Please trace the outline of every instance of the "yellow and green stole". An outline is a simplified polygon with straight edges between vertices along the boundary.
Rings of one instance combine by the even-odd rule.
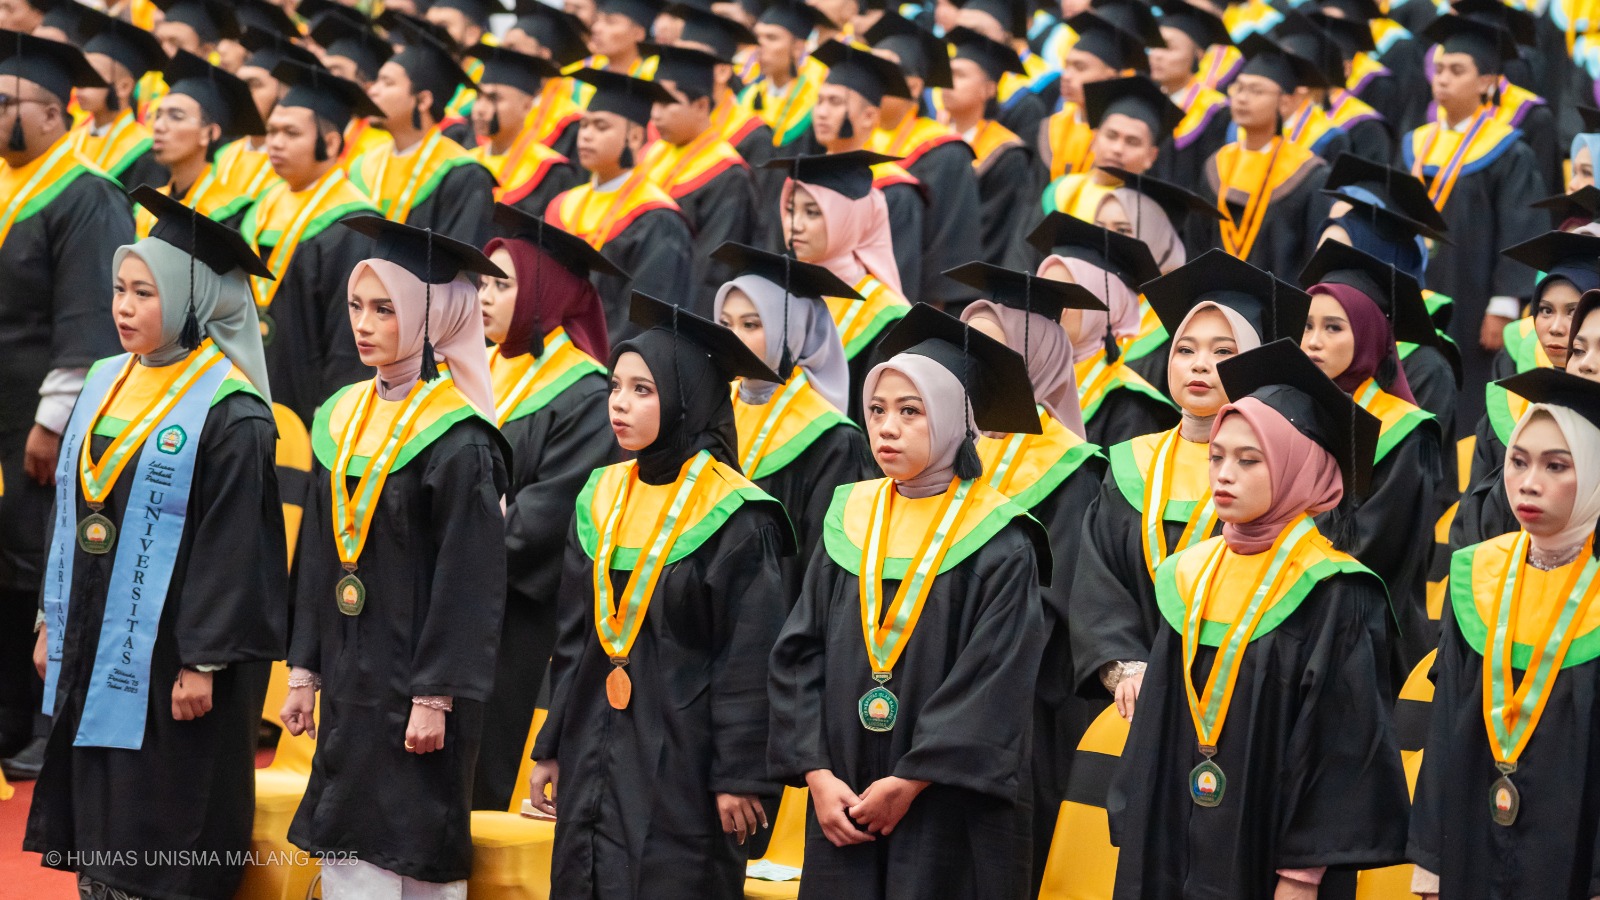
[[[1062,176],[1048,185],[1041,199],[1044,214],[1059,211],[1084,221],[1093,222],[1101,202],[1115,189],[1120,186],[1121,182],[1105,185],[1097,184],[1091,171],[1086,171]]]
[[[1119,493],[1140,518],[1140,537],[1147,572],[1153,577],[1158,566],[1172,555],[1213,536],[1220,524],[1210,497],[1208,445],[1183,441],[1178,428],[1169,431],[1143,435],[1113,446],[1110,452],[1110,473]],[[1166,523],[1183,525],[1178,543],[1167,547],[1165,528]]]
[[[621,233],[639,216],[654,209],[678,209],[676,202],[663,190],[649,180],[643,170],[635,168],[616,190],[603,193],[597,192],[593,181],[568,190],[553,200],[546,217],[552,223],[581,238],[597,250]]]
[[[252,284],[259,312],[265,313],[269,309],[276,292],[283,283],[298,248],[303,242],[313,239],[340,219],[351,213],[374,211],[370,202],[349,183],[342,170],[334,168],[304,191],[293,192],[285,182],[277,181],[247,213],[240,230],[251,247],[264,257],[276,280],[252,277]]]
[[[14,169],[0,162],[0,247],[3,247],[11,229],[43,209],[81,175],[110,178],[78,153],[69,133],[59,138],[49,151],[26,166]]]
[[[242,211],[252,203],[253,199],[240,193],[220,178],[214,165],[208,165],[198,180],[192,185],[181,199],[182,204],[215,221],[222,222]],[[136,233],[140,239],[148,236],[156,223],[155,216],[141,205],[136,210]],[[163,195],[172,196],[173,185],[169,184],[158,189]]]
[[[1102,406],[1107,397],[1115,390],[1130,390],[1144,395],[1167,407],[1176,408],[1172,401],[1153,387],[1125,364],[1124,360],[1120,358],[1114,363],[1107,363],[1105,350],[1101,348],[1083,359],[1074,361],[1081,410],[1085,423],[1089,422]]]
[[[413,209],[429,198],[449,172],[461,166],[474,164],[475,160],[466,151],[435,127],[424,136],[419,147],[408,157],[396,156],[391,141],[360,156],[350,167],[350,182],[371,200],[387,219],[404,224]]]
[[[509,422],[537,412],[588,373],[605,375],[606,368],[576,346],[561,327],[544,336],[544,352],[537,358],[530,353],[512,358],[502,356],[498,345],[489,350],[490,375],[496,406],[494,413],[496,425],[502,427]]]
[[[675,200],[679,200],[704,186],[730,167],[746,167],[744,160],[715,128],[709,128],[686,145],[676,146],[659,139],[652,143],[639,166],[649,180],[666,191]]]
[[[852,287],[863,299],[859,300],[831,297],[824,298],[840,336],[847,359],[853,359],[870,346],[883,329],[906,315],[911,309],[906,300],[869,273],[860,278]]]
[[[1024,509],[981,480],[956,483],[944,494],[923,498],[895,497],[898,516],[889,532],[883,554],[881,576],[883,580],[904,580],[928,534],[935,529],[945,500],[963,484],[966,491],[958,518],[948,526],[947,548],[932,575],[944,574],[979,550],[1013,519],[1030,516]],[[862,576],[863,548],[867,546],[873,507],[887,479],[876,479],[837,487],[824,520],[824,546],[831,560],[850,575]]]
[[[737,385],[733,389],[733,404],[738,441],[738,457],[741,468],[752,480],[773,475],[794,461],[824,433],[835,426],[856,427],[849,419],[811,386],[805,372],[798,370],[764,405],[749,404],[740,398]]]
[[[344,438],[354,418],[362,412],[362,399],[371,389],[371,382],[363,381],[340,389],[318,408],[311,430],[312,448],[317,460],[331,472],[336,471],[343,456],[346,476],[361,476],[371,460],[361,452],[369,446],[380,447],[382,442],[369,439],[386,431],[396,418],[383,420],[375,415],[353,447],[347,447]],[[418,385],[427,390],[403,443],[398,447],[388,471],[398,471],[457,423],[470,417],[476,417],[491,425],[485,414],[475,409],[448,376],[448,367],[441,366],[441,378]],[[403,415],[404,401],[374,401],[390,407],[386,411]]]
[[[826,67],[809,56],[800,65],[796,74],[782,94],[775,95],[770,78],[766,78],[746,88],[740,98],[740,105],[748,111],[761,117],[773,130],[774,147],[782,147],[804,136],[810,130],[812,112],[816,103],[820,86],[826,75]]]
[[[1374,457],[1374,465],[1381,463],[1402,440],[1424,422],[1436,421],[1433,415],[1406,401],[1381,389],[1375,380],[1370,378],[1354,391],[1353,399],[1355,403],[1380,420],[1380,433]]]
[[[78,151],[95,166],[115,178],[120,178],[131,165],[152,146],[152,135],[150,129],[138,121],[132,109],[124,109],[115,118],[104,135],[97,136],[92,133],[93,121],[91,117],[70,132],[71,138],[76,142]]]
[[[1505,350],[1514,363],[1518,374],[1537,368],[1552,368],[1553,363],[1539,341],[1532,317],[1524,317],[1508,323],[1503,332]],[[1525,399],[1490,381],[1485,388],[1486,411],[1490,424],[1502,445],[1508,445],[1516,425],[1531,404]]]
[[[254,150],[249,147],[250,138],[241,138],[222,147],[214,157],[213,166],[221,179],[235,191],[250,198],[259,198],[266,189],[279,180],[271,167],[267,153],[263,150]]]
[[[1058,487],[1087,460],[1102,456],[1098,446],[1079,437],[1039,406],[1041,434],[1011,434],[998,439],[981,434],[975,444],[983,469],[982,481],[1025,510],[1031,510]]]
[[[1509,652],[1511,666],[1552,681],[1560,669],[1580,665],[1600,657],[1600,606],[1593,602],[1600,589],[1600,579],[1594,578],[1600,562],[1588,551],[1572,563],[1548,572],[1525,566],[1528,535],[1517,530],[1456,551],[1451,558],[1450,597],[1455,619],[1467,644],[1488,663],[1498,662],[1500,654]],[[1559,660],[1549,650],[1554,642],[1569,642]],[[1529,668],[1537,655],[1542,670]]]

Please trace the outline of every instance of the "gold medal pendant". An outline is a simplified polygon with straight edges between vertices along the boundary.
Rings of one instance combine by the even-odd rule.
[[[1501,763],[1496,765],[1503,774],[1492,784],[1490,802],[1492,819],[1498,825],[1508,827],[1514,824],[1520,811],[1520,792],[1508,776],[1515,770],[1515,766]]]
[[[624,668],[627,662],[626,658],[613,658],[614,667],[606,679],[606,693],[609,704],[616,710],[622,710],[627,708],[631,700],[631,680]]]
[[[276,327],[273,319],[266,311],[259,311],[258,314],[262,345],[265,347],[271,345],[275,337]]]
[[[336,600],[339,611],[348,616],[357,616],[361,614],[364,608],[367,597],[367,592],[363,582],[352,571],[336,584]]]
[[[1207,808],[1213,808],[1221,805],[1226,789],[1226,776],[1212,758],[1215,753],[1215,748],[1202,747],[1201,752],[1206,758],[1191,770],[1188,781],[1190,797],[1196,805]]]
[[[96,511],[80,521],[77,530],[77,540],[80,547],[86,554],[103,555],[109,553],[115,544],[117,529],[114,523],[107,517]],[[100,505],[94,505],[94,509],[98,510]]]
[[[898,716],[898,697],[884,686],[889,677],[887,673],[882,674],[874,673],[873,677],[880,683],[868,691],[858,700],[858,714],[864,729],[873,732],[887,732],[893,729]]]

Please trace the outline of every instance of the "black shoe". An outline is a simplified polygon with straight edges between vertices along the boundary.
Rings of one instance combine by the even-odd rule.
[[[47,740],[42,737],[36,737],[14,756],[0,761],[0,771],[8,781],[18,782],[35,780],[39,775],[44,759]]]

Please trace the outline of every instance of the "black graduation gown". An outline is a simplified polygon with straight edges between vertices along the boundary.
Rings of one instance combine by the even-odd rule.
[[[1402,79],[1401,75],[1392,71],[1388,74],[1377,74],[1368,78],[1353,94],[1372,108],[1398,131],[1402,133],[1413,127],[1408,118],[1411,99],[1406,92],[1410,85]],[[1394,157],[1393,136],[1384,156],[1372,157],[1373,161],[1388,164]]]
[[[157,187],[165,185],[171,180],[170,172],[156,160],[152,150],[148,149],[112,175],[129,191],[142,185]]]
[[[42,572],[53,488],[38,485],[24,473],[24,448],[40,399],[37,391],[49,371],[59,368],[88,368],[94,361],[121,352],[111,311],[112,257],[117,247],[135,242],[134,220],[128,199],[114,181],[88,173],[79,175],[40,211],[14,224],[0,251],[0,379],[0,467],[6,486],[0,498],[0,588],[29,595],[14,611],[18,627],[30,630]]]
[[[551,671],[551,710],[532,753],[535,759],[556,759],[560,764],[559,800],[551,882],[552,898],[739,900],[743,895],[746,850],[720,828],[715,793],[775,795],[780,791],[765,769],[768,699],[763,689],[768,656],[787,607],[776,561],[790,550],[790,538],[777,503],[747,500],[699,548],[663,570],[640,633],[630,652],[631,700],[626,710],[615,710],[608,704],[604,683],[613,667],[596,637],[591,580],[594,564],[574,534],[569,538],[559,608],[559,635]],[[631,572],[612,569],[612,586],[620,594]]]
[[[1406,785],[1391,710],[1393,691],[1383,664],[1389,609],[1382,584],[1368,573],[1336,574],[1318,584],[1279,626],[1248,644],[1215,760],[1227,778],[1222,805],[1207,810],[1190,800],[1188,773],[1202,761],[1184,688],[1182,635],[1163,622],[1157,634],[1129,735],[1107,798],[1112,840],[1120,849],[1115,896],[1118,900],[1174,900],[1196,898],[1271,899],[1282,868],[1371,868],[1401,862],[1405,851]],[[1190,677],[1202,689],[1216,658],[1216,647],[1200,647]]]
[[[763,123],[755,127],[733,146],[750,167],[752,181],[756,195],[754,219],[751,237],[753,245],[776,252],[782,250],[783,238],[779,216],[782,188],[787,176],[782,170],[764,168],[764,164],[775,156],[771,127]]]
[[[1521,132],[1523,140],[1533,152],[1541,188],[1547,192],[1545,196],[1563,193],[1566,182],[1563,172],[1563,166],[1570,144],[1558,145],[1555,115],[1549,105],[1543,104],[1528,108],[1517,127]]]
[[[1176,426],[1181,418],[1181,413],[1173,406],[1165,404],[1142,392],[1127,388],[1118,388],[1108,392],[1099,407],[1085,424],[1086,440],[1102,447],[1109,447],[1138,436],[1167,430]]]
[[[502,440],[486,422],[471,417],[456,423],[402,467],[389,472],[357,570],[368,591],[367,608],[357,617],[342,615],[336,607],[334,586],[343,576],[332,533],[328,470],[319,460],[314,466],[300,541],[290,664],[319,673],[322,679],[317,746],[307,790],[288,832],[290,841],[311,853],[342,853],[413,879],[444,883],[467,878],[471,868],[469,809],[485,703],[490,693],[504,602],[505,543],[499,502],[507,484]],[[452,696],[454,711],[447,714],[443,749],[419,756],[403,748],[414,696]]]
[[[1298,272],[1310,257],[1320,236],[1320,229],[1332,205],[1331,199],[1321,193],[1331,167],[1318,159],[1310,163],[1297,180],[1292,180],[1271,200],[1246,261],[1260,268],[1281,275]],[[1204,186],[1201,196],[1216,197],[1221,184],[1214,155],[1206,164],[1203,173]],[[1222,247],[1220,223],[1207,216],[1204,221],[1205,247]],[[1234,216],[1242,216],[1243,209],[1230,203]]]
[[[980,222],[978,259],[1001,267],[1023,269],[1028,267],[1033,255],[1024,239],[1035,217],[1026,213],[1037,208],[1041,187],[1037,180],[1038,167],[1033,154],[1024,144],[1001,149],[990,156],[977,170]],[[964,229],[971,230],[971,219],[960,223]]]
[[[1050,108],[1042,98],[1023,87],[1018,90],[1000,110],[996,120],[1015,134],[1022,136],[1038,135],[1041,125],[1050,113]]]
[[[711,259],[711,253],[727,241],[753,244],[756,196],[750,170],[744,166],[730,165],[698,189],[675,199],[689,223],[692,235],[690,254],[691,282],[689,310],[711,319],[714,296],[723,283],[737,275],[728,265]]]
[[[1393,159],[1394,147],[1394,136],[1387,122],[1380,119],[1367,119],[1344,127],[1348,143],[1347,150],[1362,158],[1381,164],[1386,165]],[[1338,158],[1335,153],[1329,160]]]
[[[770,673],[773,722],[769,756],[773,776],[801,786],[806,772],[826,768],[857,792],[887,775],[930,781],[889,837],[838,849],[823,836],[813,810],[808,810],[801,898],[1015,898],[1027,896],[1029,869],[1031,702],[1045,639],[1045,614],[1038,595],[1041,566],[1048,567],[1046,539],[1037,521],[1021,517],[1012,519],[984,545],[935,579],[919,621],[888,685],[899,699],[898,721],[890,732],[870,733],[859,724],[858,699],[873,684],[861,630],[858,580],[823,551],[814,557],[799,604],[790,615],[772,655]],[[885,580],[883,590],[891,597],[900,583]]]
[[[1180,148],[1170,136],[1159,147],[1156,161],[1149,173],[1153,177],[1168,181],[1195,192],[1203,192],[1205,166],[1211,156],[1228,142],[1232,123],[1231,114],[1225,104],[1212,112],[1208,121],[1197,133],[1189,137]],[[1191,243],[1191,238],[1198,239],[1199,235],[1184,233],[1185,245],[1192,251],[1204,247],[1215,246]],[[1187,216],[1185,232],[1192,231],[1200,216]]]
[[[474,162],[457,166],[444,175],[430,195],[413,206],[406,219],[406,224],[418,228],[426,228],[481,248],[493,235],[492,225],[496,179],[483,165]]]
[[[608,328],[610,345],[615,346],[640,331],[628,320],[632,291],[640,291],[670,304],[696,311],[692,287],[691,233],[683,214],[673,209],[651,209],[641,214],[622,231],[603,245],[600,252],[632,278],[624,278],[597,273],[590,276],[602,299]],[[710,301],[708,297],[703,304],[709,309]]]
[[[1455,550],[1504,534],[1519,530],[1521,526],[1514,514],[1503,483],[1505,448],[1486,414],[1480,419],[1475,432],[1475,443],[1467,490],[1461,494],[1456,514],[1451,524],[1449,546]]]
[[[617,446],[610,430],[606,399],[610,386],[601,374],[586,374],[537,412],[508,421],[501,430],[512,450],[505,521],[507,580],[505,612],[496,661],[494,689],[487,704],[473,798],[474,809],[506,810],[518,786],[517,777],[528,733],[556,638],[556,608],[562,568],[562,556],[576,498],[593,469],[615,462]]]
[[[1418,407],[1434,415],[1440,424],[1441,451],[1446,475],[1445,489],[1453,493],[1456,485],[1455,440],[1456,406],[1458,390],[1454,368],[1441,350],[1431,346],[1418,346],[1401,360],[1401,365]]]
[[[550,203],[555,197],[587,180],[587,174],[574,163],[554,163],[546,171],[538,185],[511,205],[531,216],[542,217]]]
[[[1496,825],[1490,817],[1490,789],[1499,775],[1489,746],[1483,715],[1483,656],[1466,642],[1450,601],[1445,601],[1438,653],[1431,675],[1435,683],[1428,740],[1416,786],[1407,856],[1441,878],[1440,900],[1509,900],[1527,898],[1586,900],[1600,894],[1600,708],[1600,660],[1564,667],[1556,676],[1549,701],[1512,777],[1523,803],[1512,827]],[[1519,684],[1524,670],[1513,670]]]
[[[866,434],[857,427],[840,424],[823,431],[793,462],[769,475],[752,481],[783,506],[795,531],[797,552],[780,563],[787,613],[799,598],[805,573],[823,538],[825,518],[835,489],[839,486],[881,476],[874,462]]]
[[[927,220],[932,213],[926,186],[907,183],[889,184],[882,189],[888,209],[893,253],[905,296],[913,304],[922,299],[915,294],[923,282]]]
[[[309,425],[318,406],[341,386],[372,377],[373,370],[360,362],[347,310],[348,278],[356,265],[371,255],[372,239],[334,223],[297,247],[268,310],[274,325],[274,336],[264,351],[275,403],[287,407]],[[370,210],[356,210],[339,219],[374,213]],[[269,248],[262,247],[262,256],[270,259]]]
[[[908,281],[902,271],[902,280],[908,292],[917,291],[916,300],[936,304],[968,301],[977,297],[977,290],[941,275],[943,271],[981,258],[980,232],[972,226],[981,221],[978,181],[973,166],[974,155],[970,146],[963,141],[951,141],[931,148],[905,168],[927,188],[928,203],[923,223],[923,255],[919,282]]]
[[[85,705],[106,608],[106,594],[115,554],[95,556],[75,550],[74,575],[53,725],[29,816],[24,850],[46,854],[46,865],[78,872],[120,890],[151,898],[230,898],[243,872],[242,860],[225,860],[250,848],[254,811],[254,756],[271,661],[283,657],[287,627],[287,572],[283,522],[274,464],[275,424],[266,403],[253,395],[236,391],[211,407],[202,431],[185,527],[152,651],[146,723],[141,751],[73,746]],[[172,718],[171,693],[181,666],[226,664],[213,675],[213,709],[198,719],[180,723]],[[137,464],[122,472],[103,512],[114,521],[124,521]],[[224,857],[216,864],[193,865],[142,858],[141,853],[192,851]],[[107,857],[89,866],[62,854],[99,851]],[[103,453],[111,438],[94,436],[90,449]],[[77,519],[91,514],[80,493]]]

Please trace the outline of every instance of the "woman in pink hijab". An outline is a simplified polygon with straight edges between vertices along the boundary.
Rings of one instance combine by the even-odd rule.
[[[1222,408],[1211,429],[1210,481],[1223,533],[1170,556],[1156,572],[1161,622],[1108,803],[1112,838],[1120,847],[1114,898],[1225,896],[1246,900],[1314,899],[1341,879],[1353,889],[1353,871],[1394,864],[1405,858],[1409,801],[1392,714],[1392,683],[1384,660],[1389,605],[1382,581],[1318,530],[1316,518],[1362,487],[1378,426],[1285,339],[1220,363],[1224,389],[1235,400]]]
[[[319,409],[312,431],[316,459],[299,542],[295,613],[288,657],[292,670],[282,718],[291,734],[319,733],[314,711],[320,688],[322,722],[311,778],[288,835],[308,852],[336,854],[343,862],[323,869],[323,892],[330,900],[379,896],[460,897],[471,869],[470,800],[484,706],[492,686],[504,601],[506,564],[502,507],[509,451],[490,417],[494,410],[479,302],[469,273],[506,276],[474,248],[430,233],[370,216],[344,223],[377,239],[374,257],[357,264],[349,280],[349,317],[360,357],[378,376],[335,392]]]

